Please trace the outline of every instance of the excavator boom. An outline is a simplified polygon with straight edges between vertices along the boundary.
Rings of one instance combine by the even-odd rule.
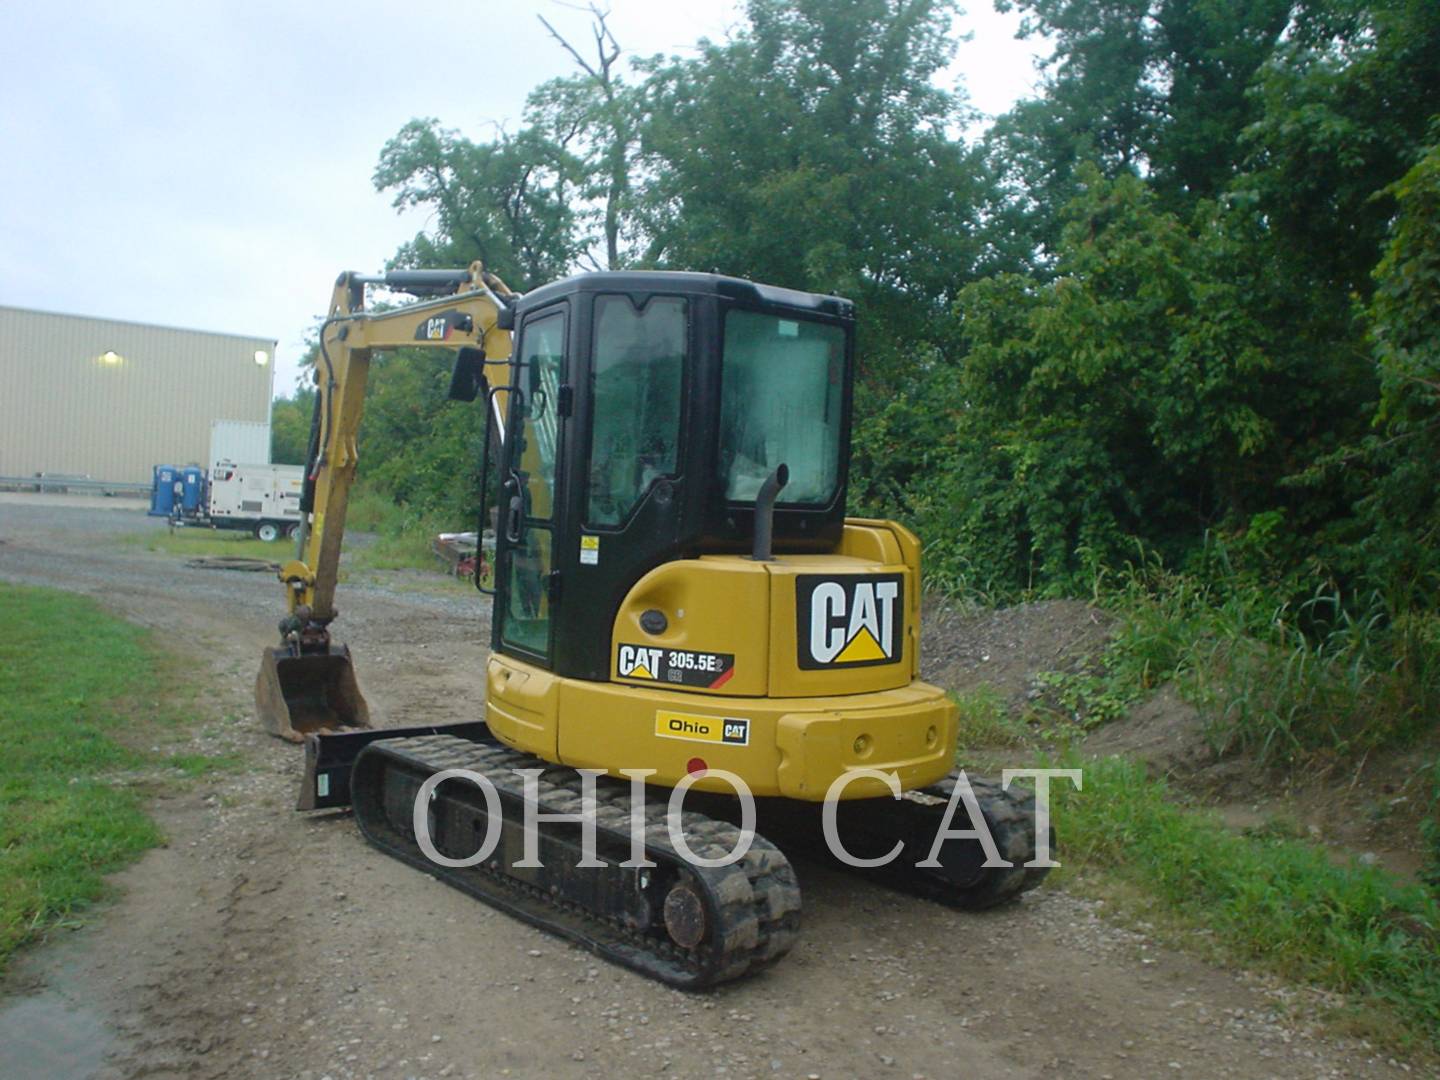
[[[329,627],[336,614],[334,600],[347,507],[358,461],[358,435],[371,356],[376,349],[431,347],[459,351],[455,377],[471,379],[471,397],[484,387],[502,439],[509,392],[502,376],[490,388],[488,374],[508,364],[511,341],[505,318],[511,291],[477,262],[464,270],[401,270],[370,278],[348,272],[339,276],[320,335],[319,355],[314,372],[316,395],[295,557],[281,567],[279,576],[286,590],[287,614],[280,624],[280,645],[265,650],[256,683],[256,710],[266,731],[298,743],[309,733],[370,727],[368,708],[359,687],[348,647],[332,640]],[[365,286],[376,285],[425,297],[420,301],[395,310],[372,313],[364,311]]]

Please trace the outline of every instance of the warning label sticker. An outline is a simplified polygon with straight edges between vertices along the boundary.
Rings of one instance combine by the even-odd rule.
[[[596,535],[582,535],[580,539],[579,562],[583,565],[597,565],[599,560],[600,537]]]
[[[730,654],[626,644],[621,644],[617,651],[617,677],[650,680],[662,683],[709,688],[719,688],[729,681],[734,671],[734,655]]]

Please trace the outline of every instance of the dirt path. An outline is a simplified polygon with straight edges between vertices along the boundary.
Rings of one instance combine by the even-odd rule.
[[[0,579],[90,592],[115,611],[171,637],[215,688],[195,727],[201,748],[238,750],[254,768],[219,777],[155,805],[170,842],[118,877],[124,897],[83,930],[22,954],[0,990],[0,1076],[209,1077],[825,1077],[1338,1077],[1406,1075],[1403,1065],[1321,1034],[1307,996],[1176,953],[1107,922],[1095,905],[1051,889],[984,916],[951,912],[801,863],[806,907],[803,940],[787,960],[763,977],[706,994],[684,994],[658,986],[526,927],[366,847],[346,814],[300,817],[291,811],[299,763],[297,750],[259,734],[249,711],[254,664],[275,620],[276,588],[267,576],[195,570],[114,538],[148,527],[140,513],[0,496]],[[462,592],[413,593],[362,584],[342,592],[343,635],[354,647],[373,714],[386,725],[476,718],[483,690],[484,622],[480,601]]]

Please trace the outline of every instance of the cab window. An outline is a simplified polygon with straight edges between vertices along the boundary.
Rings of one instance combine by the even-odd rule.
[[[601,527],[621,525],[657,479],[677,474],[683,372],[686,360],[686,301],[676,297],[652,297],[640,304],[623,295],[602,295],[596,298],[593,347],[592,396],[593,405],[586,517],[587,524]]]
[[[779,496],[782,504],[827,505],[834,495],[839,481],[846,332],[839,326],[814,321],[734,309],[726,315],[723,348],[719,458],[722,485],[729,501],[752,502],[766,478],[782,463],[789,467],[789,483]]]

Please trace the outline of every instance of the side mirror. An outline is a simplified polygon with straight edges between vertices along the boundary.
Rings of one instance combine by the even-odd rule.
[[[468,346],[460,348],[457,353],[448,393],[449,400],[472,402],[488,387],[484,371],[485,356],[483,350]]]

